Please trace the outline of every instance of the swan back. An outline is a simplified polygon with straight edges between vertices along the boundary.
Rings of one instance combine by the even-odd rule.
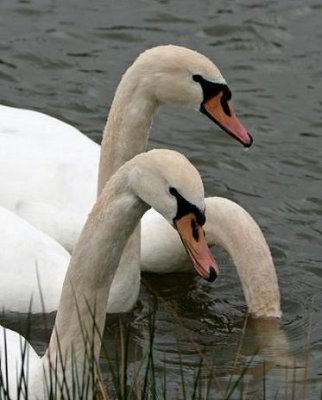
[[[71,251],[86,220],[87,215],[96,199],[98,163],[100,150],[99,146],[75,128],[53,117],[34,111],[14,108],[0,105],[0,204],[28,221],[33,225],[57,240],[68,250]]]
[[[56,241],[23,219],[4,208],[0,206],[0,240],[1,246],[0,269],[1,273],[0,284],[0,308],[8,312],[12,311],[40,313],[44,311],[40,296],[40,287],[45,299],[45,312],[51,312],[57,310],[59,295],[61,289],[63,278],[66,272],[70,256],[68,252]],[[39,279],[39,284],[38,283],[37,272]]]

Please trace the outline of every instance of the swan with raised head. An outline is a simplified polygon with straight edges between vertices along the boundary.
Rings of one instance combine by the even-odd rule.
[[[144,52],[139,56],[124,74],[116,92],[105,129],[100,155],[100,147],[71,126],[50,116],[33,111],[0,106],[0,204],[22,217],[39,229],[45,232],[62,244],[70,252],[78,238],[89,211],[95,202],[97,191],[97,172],[100,165],[98,192],[104,187],[105,182],[124,162],[146,149],[147,141],[154,114],[161,105],[174,103],[202,111],[222,128],[246,146],[251,146],[252,139],[238,120],[231,105],[231,93],[224,78],[213,62],[203,55],[184,47],[168,45],[155,47]]]
[[[159,46],[146,51],[140,55],[134,63],[124,74],[115,95],[104,131],[100,156],[98,186],[98,194],[115,171],[125,162],[146,149],[147,138],[154,114],[160,105],[176,103],[201,111],[246,146],[251,146],[252,138],[238,120],[231,104],[231,92],[217,67],[208,58],[193,51],[179,46]],[[114,285],[119,285],[124,293],[129,291],[122,277],[124,271],[130,263],[133,271],[132,281],[140,282],[140,231],[139,226],[129,240],[124,250]],[[127,298],[125,304],[117,304],[115,308],[124,307],[132,308],[138,295],[138,291],[131,299]]]
[[[251,146],[252,139],[238,120],[231,104],[231,92],[217,67],[205,56],[186,48],[168,45],[155,47],[142,53],[128,69],[123,76],[115,95],[104,132],[99,166],[99,147],[72,127],[60,121],[39,113],[0,106],[0,203],[54,238],[70,251],[78,237],[89,210],[95,201],[97,188],[97,172],[99,167],[98,194],[106,181],[123,163],[145,149],[153,117],[158,108],[164,104],[175,103],[200,110],[246,146]],[[140,284],[140,250],[139,231],[132,236],[126,248],[112,288],[116,295],[111,296],[108,311],[113,312],[127,311],[133,307],[138,296]],[[25,281],[32,287],[34,282]],[[123,266],[127,273],[123,273]]]
[[[25,370],[25,377],[29,377],[28,398],[49,398],[46,383],[59,392],[57,397],[61,398],[69,391],[74,399],[81,398],[82,389],[91,391],[92,387],[86,387],[87,383],[92,386],[92,365],[99,362],[99,356],[106,313],[106,304],[110,287],[124,247],[130,235],[146,210],[152,206],[171,224],[176,228],[186,249],[190,256],[194,266],[200,275],[209,280],[214,280],[219,269],[206,244],[202,226],[205,221],[205,208],[202,182],[197,170],[179,153],[167,150],[154,150],[135,157],[118,170],[105,186],[89,216],[73,254],[66,274],[54,327],[47,351],[42,358],[38,358],[34,350],[23,340],[26,346],[24,362],[16,359],[21,347],[19,336],[13,332],[5,329],[0,330],[0,350],[2,382],[8,387],[11,398],[17,398],[17,371]],[[87,360],[90,354],[91,361]]]
[[[239,275],[249,313],[255,317],[266,318],[281,318],[280,294],[276,272],[270,251],[264,236],[259,226],[247,211],[236,203],[225,198],[217,197],[205,198],[206,208],[206,222],[205,227],[206,239],[209,246],[217,245],[226,250],[231,257]],[[189,271],[186,255],[174,231],[166,222],[160,214],[151,208],[143,215],[141,226],[141,270],[147,272],[162,273]]]

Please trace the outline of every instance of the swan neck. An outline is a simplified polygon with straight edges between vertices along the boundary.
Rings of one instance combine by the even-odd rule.
[[[134,63],[125,73],[116,91],[106,124],[104,129],[101,147],[101,152],[99,168],[98,189],[98,195],[102,190],[106,182],[117,170],[122,165],[137,154],[145,151],[149,133],[152,124],[153,116],[158,108],[158,104],[153,95],[153,86],[149,80],[145,78],[145,74]]]
[[[270,317],[281,318],[280,301],[280,295],[276,272],[270,251],[264,236],[260,228],[250,215],[242,208],[236,204],[226,199],[217,198],[215,207],[207,207],[207,220],[206,225],[207,239],[208,243],[215,244],[225,249],[231,257],[239,275],[249,312],[256,317]]]
[[[147,205],[131,192],[127,184],[127,171],[123,168],[123,173],[119,173],[111,179],[102,192],[89,217],[81,234],[80,239],[73,253],[64,282],[54,328],[47,351],[44,357],[44,364],[48,366],[48,359],[54,366],[57,359],[59,366],[60,354],[67,357],[68,363],[65,367],[67,379],[71,377],[76,364],[79,373],[83,376],[84,368],[90,368],[89,364],[85,362],[86,356],[86,350],[90,349],[91,358],[98,361],[106,315],[106,306],[112,281],[124,247],[129,236],[133,231],[140,218],[147,209]]]

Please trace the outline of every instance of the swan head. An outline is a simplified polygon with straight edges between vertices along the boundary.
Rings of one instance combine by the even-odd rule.
[[[199,173],[183,155],[175,151],[158,149],[141,154],[135,157],[136,162],[129,175],[129,185],[137,196],[150,206],[159,212],[178,232],[185,248],[192,261],[194,267],[199,274],[209,281],[214,281],[219,272],[219,268],[210,251],[206,242],[203,226],[205,222],[205,206],[203,185]]]
[[[158,105],[173,103],[182,105],[199,110],[207,116],[229,134],[242,143],[245,147],[249,147],[252,143],[252,138],[240,122],[235,113],[231,101],[231,92],[223,76],[215,64],[205,56],[195,51],[184,47],[171,45],[164,45],[155,47],[145,51],[140,55],[128,70],[135,74],[141,74],[138,78],[142,81],[145,88],[154,99]]]

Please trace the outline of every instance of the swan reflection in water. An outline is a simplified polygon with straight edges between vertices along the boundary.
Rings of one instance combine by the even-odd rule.
[[[192,383],[202,359],[202,378],[206,386],[211,379],[214,393],[224,393],[230,390],[234,382],[240,381],[235,390],[236,392],[261,396],[265,392],[275,398],[277,393],[293,392],[294,388],[300,393],[304,391],[306,371],[305,351],[299,352],[291,349],[287,331],[283,326],[282,319],[274,318],[255,318],[248,314],[244,316],[245,307],[241,306],[241,302],[234,299],[222,299],[222,293],[209,295],[204,288],[208,286],[197,280],[190,274],[180,273],[161,277],[154,274],[144,274],[144,287],[141,293],[141,299],[147,316],[152,295],[157,297],[158,308],[156,318],[158,322],[154,339],[155,361],[157,368],[172,372],[173,384],[176,384],[182,363],[186,379]],[[141,348],[146,348],[148,334],[142,336],[142,310],[140,310],[135,328],[135,343]],[[231,284],[227,290],[219,279],[216,283],[220,291],[231,290]]]

